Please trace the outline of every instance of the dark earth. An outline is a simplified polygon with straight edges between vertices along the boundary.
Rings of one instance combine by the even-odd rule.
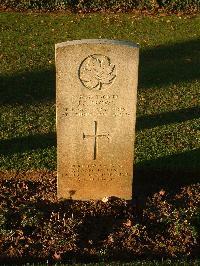
[[[27,262],[47,262],[51,263],[62,262],[70,263],[87,262],[131,261],[143,258],[153,259],[178,258],[198,258],[200,251],[200,184],[187,185],[177,192],[173,193],[162,189],[144,201],[134,198],[131,202],[112,197],[96,201],[57,200],[56,193],[56,172],[44,171],[15,172],[5,171],[0,173],[1,192],[0,197],[0,263],[21,264]]]

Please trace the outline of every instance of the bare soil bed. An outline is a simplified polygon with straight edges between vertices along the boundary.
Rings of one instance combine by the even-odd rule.
[[[103,199],[99,201],[89,201],[85,202],[68,200],[56,200],[56,172],[45,171],[13,172],[5,171],[0,173],[1,192],[0,201],[1,206],[0,213],[0,262],[20,264],[26,262],[48,261],[53,262],[60,261],[68,263],[110,261],[116,260],[127,261],[143,258],[178,258],[184,256],[188,258],[196,258],[200,252],[199,238],[200,218],[199,212],[200,204],[200,184],[187,186],[176,194],[169,194],[165,191],[161,190],[148,200],[143,208],[134,200],[129,202],[116,198]]]

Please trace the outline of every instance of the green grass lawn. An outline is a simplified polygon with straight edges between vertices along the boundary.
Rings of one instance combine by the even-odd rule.
[[[200,67],[200,16],[192,17],[182,16],[139,17],[132,14],[89,14],[85,15],[65,14],[8,13],[0,13],[1,36],[0,97],[0,170],[56,169],[56,139],[55,116],[55,77],[54,44],[68,40],[94,38],[123,39],[139,43],[140,49],[140,62],[137,113],[135,160],[135,190],[147,194],[150,189],[155,190],[160,187],[171,188],[197,182],[199,177],[200,169]]]

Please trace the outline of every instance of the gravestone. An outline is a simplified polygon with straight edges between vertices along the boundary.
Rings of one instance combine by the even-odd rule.
[[[133,42],[105,40],[83,40],[69,41],[62,43],[56,44],[56,77],[57,95],[56,99],[57,113],[57,129],[58,197],[79,200],[95,200],[113,196],[128,200],[132,198],[133,162],[134,139],[135,135],[136,105],[138,72],[138,65],[139,49]]]

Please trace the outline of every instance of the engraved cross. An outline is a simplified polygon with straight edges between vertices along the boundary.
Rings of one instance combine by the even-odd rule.
[[[93,160],[96,160],[97,154],[97,138],[105,137],[109,139],[109,134],[97,134],[97,130],[98,124],[97,126],[97,121],[94,121],[95,125],[94,135],[87,135],[83,133],[83,139],[90,138],[94,138],[94,151]]]

